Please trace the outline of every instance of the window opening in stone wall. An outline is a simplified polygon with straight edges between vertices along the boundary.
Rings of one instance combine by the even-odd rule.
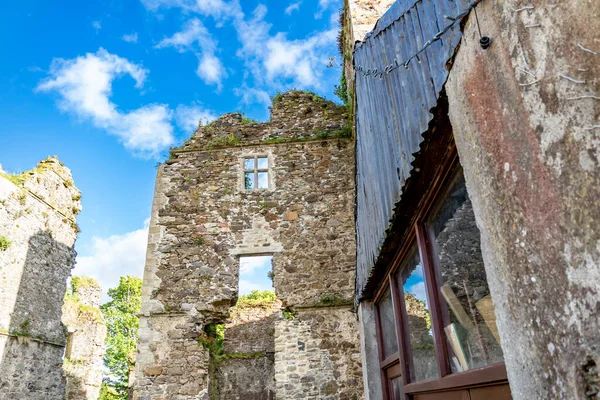
[[[244,188],[247,190],[264,189],[268,189],[269,185],[269,161],[267,156],[255,156],[253,157],[248,157],[244,158]]]
[[[250,294],[254,290],[264,291],[267,290],[273,291],[272,270],[272,255],[261,255],[259,256],[240,256],[240,263],[239,286],[239,296]]]

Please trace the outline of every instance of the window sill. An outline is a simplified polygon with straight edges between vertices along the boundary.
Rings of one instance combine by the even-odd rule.
[[[507,381],[507,376],[505,363],[501,362],[496,364],[464,372],[448,375],[440,379],[413,383],[404,386],[404,392],[407,394],[413,394],[427,392],[437,391],[482,385],[500,381]]]

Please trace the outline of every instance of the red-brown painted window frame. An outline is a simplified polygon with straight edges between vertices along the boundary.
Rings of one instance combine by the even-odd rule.
[[[377,338],[379,345],[379,358],[384,400],[391,400],[391,390],[387,371],[399,364],[401,370],[405,400],[410,400],[412,394],[440,391],[471,387],[508,381],[504,362],[468,371],[452,374],[450,368],[446,338],[443,329],[443,318],[437,283],[437,261],[431,241],[431,231],[428,226],[428,220],[432,212],[444,198],[454,180],[462,171],[455,146],[453,145],[433,180],[430,191],[424,199],[399,249],[385,278],[380,285],[374,298]],[[426,381],[412,382],[411,375],[413,371],[411,350],[408,341],[408,331],[407,316],[402,287],[396,281],[396,275],[415,243],[417,245],[423,269],[434,337],[434,344],[439,376],[441,378]],[[399,352],[383,360],[382,337],[378,303],[388,288],[391,290],[396,327],[396,336]]]

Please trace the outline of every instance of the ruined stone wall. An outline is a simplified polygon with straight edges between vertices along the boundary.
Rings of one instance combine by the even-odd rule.
[[[284,399],[319,399],[323,400],[346,399],[363,399],[363,388],[359,338],[359,327],[351,305],[332,307],[313,307],[296,310],[294,319],[282,319],[275,322],[275,374],[277,398]]]
[[[370,32],[374,27],[379,18],[394,4],[396,0],[346,0],[351,20],[352,28],[352,34],[353,42],[362,41],[368,32]]]
[[[73,248],[77,233],[76,216],[80,210],[80,192],[75,188],[70,171],[55,158],[49,158],[40,162],[36,168],[19,175],[8,175],[0,170],[0,398],[59,399],[64,397],[64,382],[61,369],[66,333],[61,322],[61,310],[68,277],[75,261],[75,252]]]
[[[276,322],[282,318],[281,305],[280,300],[256,306],[239,304],[231,310],[230,315],[224,327],[223,357],[217,366],[218,393],[221,399],[246,400],[273,399],[275,395],[274,358],[275,344],[274,339]]]
[[[66,400],[98,400],[102,379],[103,360],[105,352],[104,344],[107,332],[106,326],[103,320],[102,313],[99,308],[102,289],[94,279],[83,277],[73,277],[63,305],[63,312],[62,321],[66,326],[69,333],[63,366],[66,379]]]
[[[207,324],[225,322],[238,294],[239,255],[273,254],[272,260],[275,290],[284,307],[310,306],[323,303],[323,299],[351,303],[354,286],[355,243],[354,238],[354,150],[345,109],[309,93],[294,91],[274,98],[270,123],[254,123],[237,114],[228,114],[208,126],[202,128],[159,169],[150,232],[147,265],[145,270],[134,398],[145,399],[165,398],[194,399],[208,397],[208,354],[197,342]],[[243,159],[255,155],[268,157],[270,166],[268,190],[244,191]],[[328,379],[341,387],[347,374],[337,375],[332,371]],[[183,378],[170,372],[173,365],[181,366]]]
[[[597,33],[600,27],[600,5],[597,1],[528,3],[509,0],[502,2],[484,2],[477,8],[482,33],[493,37],[494,42],[487,52],[481,49],[474,16],[466,23],[464,37],[454,62],[446,88],[450,106],[450,118],[482,240],[482,253],[493,300],[513,398],[518,399],[595,399],[600,391],[597,365],[600,361],[600,218],[599,109],[600,40]]]

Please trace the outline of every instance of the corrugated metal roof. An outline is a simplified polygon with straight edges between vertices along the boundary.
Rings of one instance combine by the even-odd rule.
[[[455,24],[452,28],[409,65],[408,69],[401,66],[386,74],[376,77],[356,70],[357,198],[357,296],[360,296],[371,273],[392,218],[395,205],[400,199],[405,181],[409,177],[414,153],[418,153],[422,138],[432,117],[430,110],[436,106],[438,97],[448,76],[447,63],[454,53],[462,35],[459,24]],[[470,4],[467,0],[398,0],[378,21],[373,31],[368,34],[363,42],[357,44],[354,54],[355,69],[360,66],[365,70],[384,71],[386,66],[405,61],[420,50],[424,44],[452,22],[444,16],[455,16],[469,8]]]

